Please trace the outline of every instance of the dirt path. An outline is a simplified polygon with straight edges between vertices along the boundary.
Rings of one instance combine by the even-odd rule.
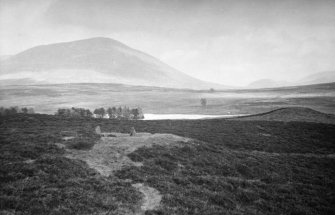
[[[132,186],[138,189],[144,196],[144,198],[141,207],[142,213],[143,213],[148,210],[151,210],[156,209],[159,207],[162,197],[159,192],[155,189],[151,187],[145,185],[141,183],[136,183],[138,184],[133,184]]]
[[[141,166],[143,163],[135,162],[131,161],[127,155],[131,153],[137,149],[141,147],[150,147],[153,145],[180,145],[180,143],[189,141],[190,139],[170,134],[161,134],[139,133],[134,136],[129,136],[128,134],[116,133],[110,133],[117,137],[102,137],[100,141],[89,151],[79,150],[68,150],[66,157],[75,159],[79,159],[87,162],[90,167],[96,169],[101,175],[108,176],[121,169],[126,166]]]
[[[181,145],[190,141],[189,138],[182,137],[171,134],[161,134],[137,133],[136,136],[129,136],[129,134],[117,133],[106,133],[92,149],[87,151],[81,150],[71,150],[67,149],[67,153],[66,157],[73,159],[77,159],[85,161],[90,167],[98,171],[101,175],[106,176],[112,175],[115,172],[127,166],[142,166],[142,163],[131,161],[127,155],[133,152],[140,147],[150,147],[154,145]],[[146,210],[152,210],[159,207],[162,196],[160,194],[158,190],[140,183],[132,185],[136,188],[144,195],[140,211],[136,212],[136,214],[144,214]],[[105,137],[109,134],[116,136],[114,137]]]

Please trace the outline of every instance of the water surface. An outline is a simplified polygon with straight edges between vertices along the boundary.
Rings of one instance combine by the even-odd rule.
[[[245,114],[239,114],[221,115],[210,115],[192,114],[144,114],[144,120],[155,120],[178,119],[200,119],[219,118],[229,118],[247,115]]]

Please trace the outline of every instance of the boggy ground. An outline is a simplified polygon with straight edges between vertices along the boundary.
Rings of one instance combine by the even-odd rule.
[[[334,214],[333,202],[335,198],[334,181],[335,125],[318,123],[263,121],[195,120],[133,121],[115,121],[100,119],[73,119],[44,115],[18,116],[0,118],[1,158],[0,179],[1,183],[0,196],[0,211],[4,214],[129,214],[143,211],[147,214]],[[114,131],[124,133],[134,126],[137,132],[172,134],[191,139],[183,143],[171,144],[154,144],[149,147],[141,147],[134,150],[123,150],[127,156],[121,170],[109,171],[113,174],[105,176],[80,159],[69,159],[66,150],[78,150],[87,153],[99,144],[100,137],[95,134],[94,129],[99,124],[104,132]],[[162,196],[159,206],[151,208],[144,204],[146,196],[142,193],[149,187]],[[63,141],[61,131],[69,131],[78,133],[77,138]],[[59,148],[56,143],[65,143],[66,148]]]

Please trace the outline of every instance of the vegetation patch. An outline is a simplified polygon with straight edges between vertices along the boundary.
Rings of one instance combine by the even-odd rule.
[[[80,137],[82,138],[72,138],[66,141],[66,144],[67,148],[71,149],[82,150],[88,150],[92,148],[94,146],[95,142],[90,138],[84,138]]]
[[[139,132],[162,133],[168,133],[199,140],[204,142],[211,143],[217,147],[228,148],[241,151],[259,151],[275,153],[303,153],[326,154],[335,154],[335,146],[334,142],[335,136],[335,125],[331,124],[300,122],[257,121],[234,121],[222,119],[211,119],[209,120],[168,120],[146,121],[112,121],[104,120],[100,123],[103,129],[108,131],[112,130],[122,132],[128,132],[130,127],[134,127]],[[267,135],[260,135],[260,133],[266,133]]]
[[[256,155],[252,153],[224,149],[219,145],[204,143],[188,145],[181,148],[175,147],[155,146],[151,148],[141,148],[129,155],[134,161],[142,161],[144,165],[140,167],[129,167],[118,172],[117,176],[124,179],[131,179],[135,182],[147,184],[156,189],[163,195],[161,207],[154,213],[159,214],[331,214],[335,211],[332,206],[332,201],[335,197],[334,192],[331,188],[335,186],[333,179],[335,172],[333,168],[335,160],[328,158],[316,158],[294,157],[286,155],[274,156],[266,153]]]
[[[18,115],[1,117],[0,123],[0,182],[0,213],[9,214],[106,214],[131,214],[137,210],[138,204],[141,198],[141,194],[129,183],[114,177],[104,178],[94,170],[88,167],[86,163],[82,161],[69,159],[63,156],[65,151],[54,144],[62,141],[61,130],[69,130],[77,132],[81,138],[95,142],[97,138],[93,127],[97,125],[94,121],[72,120],[66,120],[51,116],[41,115],[28,115],[20,114]]]

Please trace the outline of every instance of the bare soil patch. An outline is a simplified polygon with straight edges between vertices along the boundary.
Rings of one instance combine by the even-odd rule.
[[[126,166],[141,166],[142,164],[138,162],[132,162],[127,155],[133,152],[137,149],[141,147],[150,147],[153,145],[174,145],[184,143],[190,140],[187,138],[171,134],[159,134],[141,133],[137,133],[136,136],[129,136],[129,134],[119,133],[108,133],[104,133],[104,135],[98,143],[94,145],[92,149],[87,151],[81,150],[68,150],[66,157],[76,159],[82,160],[88,163],[88,165],[98,171],[102,176],[108,176],[121,169]],[[113,135],[117,137],[107,137],[109,134]]]
[[[137,188],[144,196],[143,201],[141,208],[141,209],[143,212],[147,210],[153,210],[158,208],[160,204],[162,197],[159,192],[155,189],[151,187],[145,185],[141,183],[136,183],[138,184],[133,184],[133,187]]]
[[[77,159],[85,161],[90,167],[98,171],[102,175],[107,177],[127,166],[142,166],[142,162],[133,162],[127,155],[133,152],[140,147],[150,147],[154,145],[171,146],[182,145],[188,142],[191,139],[171,134],[161,134],[137,133],[136,136],[129,136],[129,134],[119,133],[101,133],[102,136],[98,143],[95,144],[91,150],[81,150],[67,149],[67,153],[66,157],[73,159]],[[153,188],[140,183],[132,184],[144,195],[140,210],[134,214],[144,214],[146,210],[152,210],[159,207],[162,197],[159,192]]]

